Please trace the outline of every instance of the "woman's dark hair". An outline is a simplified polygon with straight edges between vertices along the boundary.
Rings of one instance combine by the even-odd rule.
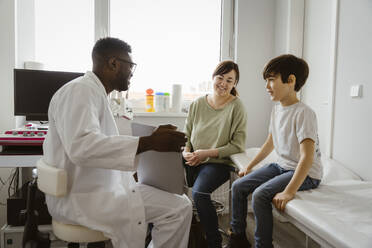
[[[288,79],[289,75],[293,74],[296,78],[295,91],[298,92],[302,87],[305,83],[308,77],[309,69],[308,65],[305,60],[302,59],[290,54],[285,54],[272,59],[268,62],[263,71],[263,76],[264,80],[270,77],[280,74],[283,83],[288,83]]]
[[[212,78],[213,78],[218,75],[223,75],[230,72],[230,71],[234,70],[236,75],[236,84],[232,89],[230,93],[231,95],[238,96],[238,93],[235,86],[238,84],[239,80],[239,68],[237,64],[232,61],[228,60],[229,61],[222,61],[216,68],[213,73]]]

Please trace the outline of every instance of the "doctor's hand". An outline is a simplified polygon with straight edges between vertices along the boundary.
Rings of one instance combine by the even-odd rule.
[[[165,124],[167,125],[162,125],[158,126],[157,130],[158,129],[168,129],[176,131],[177,130],[177,126],[176,126],[169,124]]]
[[[149,136],[140,137],[138,146],[137,150],[137,154],[150,150],[153,150],[161,152],[180,152],[182,147],[184,147],[187,140],[184,133],[173,130],[169,128],[159,127]]]
[[[286,204],[291,200],[293,199],[295,195],[284,191],[283,192],[277,193],[274,197],[272,201],[272,202],[277,209],[284,212]]]

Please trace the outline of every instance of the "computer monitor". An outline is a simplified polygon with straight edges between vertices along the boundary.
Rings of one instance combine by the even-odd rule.
[[[68,82],[80,76],[85,75],[82,73],[73,72],[51,71],[22,69],[21,69],[14,69],[14,114],[20,116],[26,116],[26,120],[33,121],[48,121],[48,109],[50,101],[55,92],[62,86]]]

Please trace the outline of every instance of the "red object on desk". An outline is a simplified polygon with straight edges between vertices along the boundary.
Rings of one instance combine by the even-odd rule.
[[[43,143],[45,139],[45,135],[47,134],[47,131],[33,130],[9,130],[11,131],[7,131],[3,134],[0,134],[0,145],[3,146],[42,146]]]

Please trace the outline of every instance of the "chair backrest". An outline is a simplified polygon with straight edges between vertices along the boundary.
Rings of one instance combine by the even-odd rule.
[[[37,163],[38,185],[39,189],[46,194],[58,197],[61,197],[67,194],[67,173],[65,170],[56,168],[50,165],[46,164],[44,160],[41,158]]]

